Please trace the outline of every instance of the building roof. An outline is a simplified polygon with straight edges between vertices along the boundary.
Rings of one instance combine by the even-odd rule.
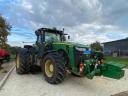
[[[128,40],[128,36],[127,38],[118,40],[106,42],[102,43],[103,44],[111,43],[115,42],[119,42]]]

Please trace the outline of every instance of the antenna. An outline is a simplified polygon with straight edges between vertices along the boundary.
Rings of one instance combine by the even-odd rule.
[[[63,27],[63,31],[64,33],[64,29]]]

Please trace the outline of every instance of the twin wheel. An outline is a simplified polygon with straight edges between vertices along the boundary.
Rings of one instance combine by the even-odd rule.
[[[64,61],[62,57],[56,52],[52,53],[48,53],[43,59],[42,61],[41,59],[41,67],[43,74],[44,77],[47,82],[51,84],[57,84],[62,82],[66,76],[66,70]],[[33,54],[31,54],[26,50],[28,49],[22,49],[17,53],[16,60],[16,72],[19,74],[26,74],[30,72],[31,68],[31,67],[34,63],[35,60],[32,59],[34,59],[32,55]]]

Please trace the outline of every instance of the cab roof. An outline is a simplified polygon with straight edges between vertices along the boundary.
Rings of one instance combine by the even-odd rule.
[[[48,28],[41,28],[35,31],[36,36],[37,35],[39,35],[43,33],[44,32],[46,32],[58,34],[64,34],[64,32],[60,30]]]

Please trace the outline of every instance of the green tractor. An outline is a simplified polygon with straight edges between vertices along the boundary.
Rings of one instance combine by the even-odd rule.
[[[43,75],[46,81],[51,84],[56,84],[60,83],[64,80],[69,72],[76,76],[86,76],[90,79],[91,79],[95,76],[104,76],[116,79],[119,79],[124,76],[124,70],[122,70],[125,66],[119,64],[107,63],[101,62],[103,61],[102,58],[99,59],[98,57],[102,57],[100,54],[100,56],[96,55],[100,53],[98,52],[92,52],[88,46],[71,42],[66,42],[66,37],[70,37],[62,31],[54,29],[45,28],[41,28],[35,31],[37,38],[37,39],[34,45],[33,46],[27,45],[24,46],[24,48],[19,48],[17,53],[16,60],[16,72],[19,74],[25,74],[29,73],[33,65],[38,65],[41,67]]]

